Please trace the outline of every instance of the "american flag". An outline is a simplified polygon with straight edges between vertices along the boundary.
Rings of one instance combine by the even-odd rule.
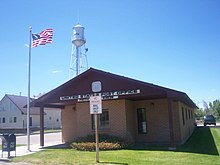
[[[52,43],[53,29],[47,29],[43,31],[38,34],[32,34],[32,40],[33,38],[32,44],[32,48],[35,47],[37,47],[39,45],[44,45],[48,43]]]

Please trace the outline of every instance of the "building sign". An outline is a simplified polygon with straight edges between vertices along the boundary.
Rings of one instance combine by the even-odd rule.
[[[127,90],[117,91],[105,92],[101,93],[101,96],[103,100],[113,99],[117,99],[120,97],[118,96],[132,95],[139,94],[140,93],[140,89],[135,89],[133,90]],[[90,96],[92,96],[92,94],[81,94],[79,95],[63,96],[60,97],[60,100],[63,101],[73,100],[82,101],[89,101]]]
[[[97,95],[99,96],[90,96],[90,100],[89,98],[90,102],[90,114],[101,114],[102,112],[102,100],[101,95]]]

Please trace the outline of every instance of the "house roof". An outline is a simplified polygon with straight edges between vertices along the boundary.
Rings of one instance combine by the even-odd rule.
[[[179,91],[163,87],[145,82],[126,77],[114,74],[100,70],[91,68],[86,71],[63,84],[51,91],[42,96],[36,100],[33,101],[33,105],[35,106],[62,107],[66,105],[72,104],[84,98],[88,98],[89,95],[93,93],[92,90],[91,84],[96,81],[101,81],[101,91],[102,95],[108,98],[113,99],[120,99],[139,100],[150,99],[171,98],[176,101],[180,101],[188,105],[193,108],[197,107],[192,100],[188,97],[186,93]]]
[[[27,98],[28,97],[24,96],[10,95],[6,94],[5,97],[8,97],[18,108],[20,110],[22,114],[26,115],[27,113],[27,108],[24,108],[24,107],[27,103]],[[30,110],[30,115],[39,115],[40,113],[40,109],[37,107],[31,107]],[[31,101],[35,100],[31,98]]]

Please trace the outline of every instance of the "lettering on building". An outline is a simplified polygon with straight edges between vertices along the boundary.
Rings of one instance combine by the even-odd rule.
[[[120,97],[118,96],[132,95],[139,94],[140,93],[140,89],[135,89],[131,90],[127,90],[117,91],[105,92],[101,93],[102,100],[114,99],[118,99]],[[79,95],[63,96],[60,97],[60,100],[63,101],[73,100],[82,101],[89,101],[89,99],[92,94],[79,94]]]

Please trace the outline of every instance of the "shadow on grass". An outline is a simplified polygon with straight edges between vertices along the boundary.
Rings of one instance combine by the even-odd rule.
[[[69,144],[60,144],[56,145],[47,147],[42,147],[45,149],[67,149],[72,148],[67,145]],[[112,164],[125,165],[129,165],[127,163],[123,163],[113,162],[108,162],[100,161],[99,164]]]
[[[195,153],[202,154],[215,155],[219,155],[219,153],[215,143],[214,138],[210,129],[210,127],[197,127],[197,128],[192,135],[184,145],[178,146],[174,152],[182,152]],[[170,151],[168,145],[147,145],[140,143],[142,144],[137,144],[131,147],[129,147],[129,150],[139,150],[158,151]],[[61,145],[57,145],[48,147],[44,147],[47,149],[56,149],[69,148],[68,145],[62,144]],[[107,162],[110,164],[117,164],[114,162]],[[102,163],[108,163],[106,162],[99,162]],[[218,128],[213,128],[216,129],[220,129]],[[218,140],[220,139],[215,139]]]
[[[198,127],[194,132],[192,135],[184,145],[178,146],[174,152],[185,152],[202,154],[215,155],[219,155],[219,153],[215,143],[214,138],[209,127]],[[169,148],[169,146],[163,145],[154,146],[148,145],[139,144],[132,147],[130,149],[136,150],[140,150],[159,151],[171,151],[167,148]],[[216,128],[214,129],[218,129],[220,128]]]
[[[99,162],[99,164],[114,164],[125,165],[129,165],[127,163],[123,163],[111,162]]]
[[[110,162],[99,162],[99,164],[115,164],[128,165],[127,163],[122,163]]]
[[[219,155],[219,153],[215,143],[214,138],[209,127],[198,127],[190,138],[184,145],[177,147],[177,152],[184,152],[197,153],[202,154],[215,155]]]
[[[47,149],[66,149],[71,148],[67,146],[69,145],[65,144],[58,144],[56,145],[45,147],[42,148]]]

